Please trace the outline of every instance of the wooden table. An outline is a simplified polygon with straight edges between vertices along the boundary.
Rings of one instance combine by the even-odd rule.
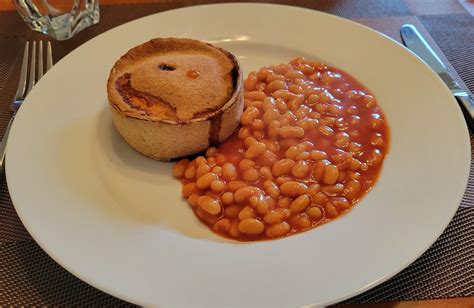
[[[466,14],[465,9],[461,6],[457,0],[404,0],[406,5],[414,15],[427,15],[450,14]],[[347,307],[474,307],[474,297],[467,297],[444,299],[421,301],[406,301],[392,302],[377,304],[369,304],[343,305]],[[201,1],[179,1],[157,0],[100,0],[101,5],[140,3],[162,3],[164,4],[180,2],[187,5],[203,2]],[[0,11],[7,11],[15,9],[11,0],[0,0]],[[369,18],[365,23],[379,30],[384,31],[383,25],[380,25],[380,22]],[[321,1],[327,6],[338,5],[338,1]],[[310,7],[312,5],[310,0],[298,1]],[[57,0],[50,0],[51,3],[58,3],[62,5],[67,1]],[[387,17],[393,23],[397,23],[397,17]],[[469,2],[474,6],[474,1]],[[365,1],[366,5],[371,1]],[[281,1],[272,1],[274,2],[281,3]],[[474,280],[470,282],[474,285]],[[360,5],[363,5],[362,0]],[[387,30],[389,32],[394,30]]]

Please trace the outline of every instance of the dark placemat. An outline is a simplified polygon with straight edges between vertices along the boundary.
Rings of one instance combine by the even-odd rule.
[[[106,294],[88,285],[66,271],[45,254],[27,233],[15,212],[4,179],[0,185],[0,305],[101,306],[125,306],[129,304]],[[460,207],[446,230],[430,249],[405,270],[386,282],[343,303],[368,303],[373,302],[474,296],[474,241],[472,229],[474,214],[474,170],[471,166],[470,180],[462,203],[465,207]],[[452,11],[458,14],[442,14],[450,0],[438,1],[445,3],[437,9],[435,0],[430,2],[430,14],[437,15],[418,16],[422,10],[422,0],[347,0],[341,1],[323,0],[317,1],[302,0],[298,1],[270,1],[275,3],[294,4],[303,7],[320,10],[356,20],[399,40],[398,31],[400,25],[408,22],[416,24],[429,41],[437,51],[443,51],[442,59],[452,61],[450,69],[459,81],[463,81],[470,90],[474,90],[473,68],[474,64],[474,19],[456,6]],[[43,35],[30,31],[14,12],[2,12],[0,16],[0,134],[2,136],[10,116],[9,106],[14,94],[19,72],[19,64],[24,41],[35,39],[46,39]],[[87,40],[113,27],[136,18],[161,11],[196,4],[213,3],[218,1],[170,1],[156,4],[126,5],[101,5],[101,22],[65,42],[53,42],[54,57],[56,61]],[[474,139],[471,133],[471,144]]]

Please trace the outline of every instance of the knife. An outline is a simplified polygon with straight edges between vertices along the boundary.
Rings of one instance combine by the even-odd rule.
[[[410,24],[401,25],[400,32],[404,45],[418,56],[434,70],[445,83],[452,93],[458,102],[462,104],[473,120],[474,116],[474,101],[471,95],[460,87],[458,84],[447,71],[446,67],[434,51],[428,44],[421,34],[418,31],[414,25]]]

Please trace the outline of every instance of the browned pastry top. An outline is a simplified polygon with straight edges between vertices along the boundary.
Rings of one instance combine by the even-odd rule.
[[[120,112],[129,116],[151,120],[165,120],[183,122],[198,118],[202,118],[223,106],[232,96],[234,89],[234,73],[237,65],[226,51],[205,43],[190,39],[162,38],[151,40],[128,51],[122,58],[117,61],[112,70],[107,85],[110,103]]]

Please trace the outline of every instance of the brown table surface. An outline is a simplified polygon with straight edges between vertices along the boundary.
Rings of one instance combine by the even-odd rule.
[[[400,25],[407,22],[414,23],[428,39],[444,61],[453,65],[448,67],[459,81],[472,91],[474,87],[474,31],[463,33],[458,32],[474,28],[474,20],[457,0],[321,0],[317,1],[303,0],[293,2],[274,0],[263,2],[292,4],[328,12],[355,20],[384,33],[400,41],[398,30]],[[101,23],[84,31],[69,41],[53,43],[56,61],[84,42],[102,32],[127,21],[146,15],[174,8],[219,1],[201,1],[197,0],[185,1],[159,0],[101,0]],[[86,284],[78,280],[67,284],[64,289],[48,289],[49,294],[45,295],[41,285],[45,281],[36,274],[16,268],[0,268],[0,305],[74,305],[74,301],[67,301],[68,292],[74,292],[75,288]],[[472,273],[472,237],[468,244],[469,248],[467,260],[468,264],[466,273],[468,289],[464,288],[461,296],[439,296],[448,298],[435,299],[438,297],[428,296],[422,298],[435,298],[431,300],[405,301],[396,301],[386,302],[383,297],[367,302],[376,302],[368,305],[364,300],[358,300],[364,304],[341,304],[348,307],[474,307],[474,281]],[[17,43],[17,50],[10,51],[19,54],[24,41],[46,37],[31,31],[25,26],[17,15],[12,12],[14,8],[10,0],[0,0],[0,22],[0,61],[2,58],[2,42]],[[0,259],[7,256],[6,250],[1,250],[6,244],[32,240],[24,229],[12,209],[0,210]],[[7,76],[0,80],[0,100],[12,97],[15,80]],[[2,101],[0,105],[0,135],[3,135],[9,114],[7,103]],[[465,34],[465,39],[462,43],[463,52],[453,52],[459,45],[459,41],[452,41],[444,36],[449,35],[449,31],[440,31],[439,27],[452,26],[452,34],[458,38]],[[89,296],[96,297],[98,301],[86,301],[92,305],[102,305],[105,294],[95,289]],[[3,65],[11,67],[18,66],[18,56],[5,57],[16,63],[0,63],[0,73]],[[5,283],[2,288],[2,282],[17,274],[19,275],[15,286]],[[1,198],[7,198],[4,204],[11,205],[6,187],[3,183]],[[472,196],[466,196],[464,202],[472,205],[473,192]],[[127,304],[117,301],[106,301],[112,305]],[[467,221],[473,223],[471,207]],[[35,289],[40,289],[39,296],[34,295]],[[118,12],[122,13],[119,17],[111,15]],[[34,263],[34,256],[26,261]],[[113,7],[123,7],[115,12]],[[64,3],[59,0],[49,2]],[[13,293],[8,288],[15,289]],[[75,302],[81,305],[85,302]],[[55,261],[48,260],[51,264]]]

